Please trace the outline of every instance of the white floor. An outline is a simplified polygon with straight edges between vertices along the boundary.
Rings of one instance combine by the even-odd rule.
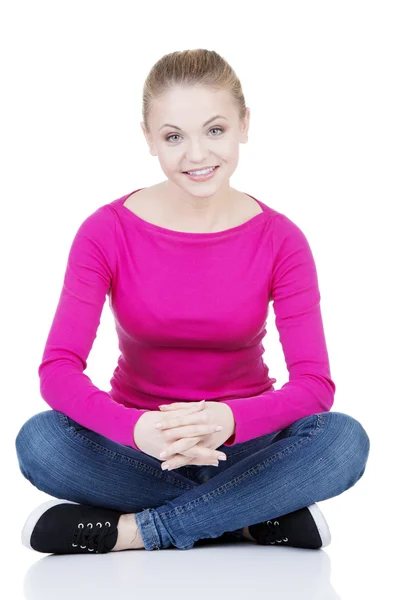
[[[394,518],[387,506],[376,506],[376,489],[372,489],[372,477],[362,479],[351,489],[337,497],[318,503],[328,522],[332,537],[331,545],[318,551],[256,545],[251,543],[233,544],[194,548],[186,551],[171,549],[149,552],[144,550],[117,552],[100,555],[47,555],[28,550],[20,542],[20,532],[29,513],[37,505],[52,498],[35,488],[22,477],[13,487],[17,495],[11,520],[3,510],[3,549],[6,566],[1,585],[14,591],[4,596],[14,600],[72,600],[92,598],[99,600],[121,600],[143,598],[167,600],[181,598],[190,600],[211,597],[238,599],[253,593],[255,598],[293,600],[358,600],[379,597],[386,600],[400,597],[393,564],[396,550],[392,544],[396,542],[390,523]]]

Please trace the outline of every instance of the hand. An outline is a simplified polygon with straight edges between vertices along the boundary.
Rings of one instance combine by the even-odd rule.
[[[160,411],[173,414],[168,415],[168,419],[161,419],[161,430],[170,444],[165,446],[165,456],[159,457],[168,460],[168,464],[172,469],[188,464],[199,464],[195,457],[201,457],[203,461],[201,464],[215,464],[215,460],[223,453],[210,451],[219,447],[234,433],[235,423],[232,411],[228,406],[222,403],[209,401],[200,404],[202,412],[192,412],[193,402],[179,402],[168,405],[159,406]],[[187,436],[200,434],[204,427],[211,427],[210,433],[203,434],[201,443],[194,443],[193,439]],[[219,424],[223,427],[220,432],[215,432],[215,426]]]
[[[135,443],[141,451],[159,460],[161,451],[166,448],[167,432],[156,428],[155,425],[160,419],[160,412],[156,411],[148,411],[141,416],[135,425],[133,435]],[[199,465],[210,464],[214,463],[216,459],[213,454],[211,462],[209,456],[210,452],[205,449],[198,447],[192,457],[182,456],[183,464],[191,463]],[[185,411],[187,415],[203,409],[203,404],[192,402],[190,407],[187,407]],[[202,440],[203,435],[190,438],[193,447]],[[203,431],[206,433],[216,428],[212,428],[203,426]],[[203,456],[206,451],[208,456]],[[173,442],[170,436],[169,442]],[[185,428],[188,432],[189,427]],[[189,438],[185,439],[188,443]]]
[[[212,435],[207,439],[208,434],[215,430],[216,422],[211,426],[205,423],[195,426],[179,427],[180,435],[184,432],[193,435],[193,429],[196,429],[196,436],[191,438],[186,437],[185,440],[187,446],[185,454],[174,456],[173,469],[186,464],[205,465],[215,463],[217,453],[210,451],[207,447],[198,443],[205,439],[211,448],[215,449],[230,437],[234,430],[234,418],[231,410],[229,408],[229,416],[227,410],[225,412],[225,420],[221,425],[227,429],[225,436],[217,439]],[[175,439],[171,439],[171,429],[160,430],[155,428],[155,424],[160,420],[160,412],[156,411],[148,411],[142,415],[135,425],[133,434],[135,443],[140,450],[149,455],[160,460],[160,452],[166,447],[166,439],[170,445],[179,439],[176,435]],[[188,417],[194,413],[204,409],[204,404],[193,402],[186,403],[176,403],[175,407],[179,404],[184,406],[184,413]],[[182,460],[179,465],[176,461],[178,456]],[[174,412],[175,416],[178,417],[177,411],[171,408]],[[178,411],[182,417],[182,408]],[[227,409],[228,409],[227,405],[221,405]],[[225,432],[223,428],[220,435]],[[192,451],[190,454],[190,441]],[[210,404],[219,404],[213,402]],[[171,456],[169,462],[171,462]]]

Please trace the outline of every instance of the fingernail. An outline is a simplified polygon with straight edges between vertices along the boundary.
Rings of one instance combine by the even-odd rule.
[[[219,455],[218,458],[220,460],[225,460],[228,458],[224,455]]]
[[[165,463],[165,464],[162,465],[162,470],[166,470],[169,469],[169,465]]]
[[[217,426],[215,429],[215,431],[220,431],[224,428],[221,426]]]

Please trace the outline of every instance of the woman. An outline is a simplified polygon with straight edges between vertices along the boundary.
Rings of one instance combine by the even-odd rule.
[[[15,441],[20,470],[33,485],[56,498],[37,507],[28,518],[21,534],[26,547],[45,553],[100,553],[130,549],[192,548],[196,542],[250,540],[256,543],[319,549],[330,543],[330,530],[316,502],[336,496],[353,486],[365,472],[370,443],[362,424],[347,414],[331,411],[335,393],[323,329],[316,267],[305,235],[289,218],[250,195],[230,187],[229,180],[238,165],[239,144],[247,142],[250,116],[238,78],[226,61],[214,51],[199,49],[167,54],[154,65],[144,84],[142,128],[152,156],[157,156],[167,180],[150,187],[138,189],[96,209],[80,226],[71,246],[62,291],[39,369],[41,395],[51,408],[32,417],[22,426]],[[121,353],[108,392],[98,389],[84,373],[107,295],[114,315]],[[269,304],[271,300],[290,378],[278,391],[262,358]]]

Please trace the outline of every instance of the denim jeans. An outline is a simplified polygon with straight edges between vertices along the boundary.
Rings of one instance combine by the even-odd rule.
[[[288,427],[233,446],[219,446],[228,458],[217,467],[188,465],[169,471],[161,470],[162,461],[128,446],[116,443],[80,425],[61,412],[50,409],[39,413],[26,420],[18,433],[15,442],[19,467],[22,473],[35,487],[56,498],[113,509],[126,513],[136,513],[136,520],[146,550],[163,549],[173,546],[179,549],[191,549],[196,542],[230,536],[239,538],[244,527],[275,518],[338,495],[353,486],[365,472],[370,446],[369,437],[361,424],[348,414],[332,411],[319,413],[297,420]]]

